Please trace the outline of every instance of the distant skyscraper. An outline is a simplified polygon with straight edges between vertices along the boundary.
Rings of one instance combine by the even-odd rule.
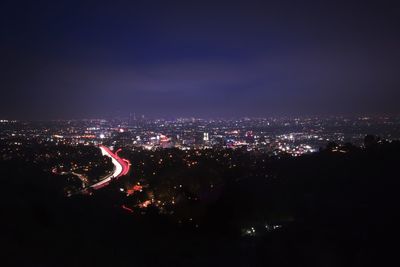
[[[208,142],[209,140],[209,135],[206,131],[203,135],[203,141]]]

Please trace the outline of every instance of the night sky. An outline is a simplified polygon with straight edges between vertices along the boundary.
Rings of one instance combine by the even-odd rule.
[[[153,0],[133,1],[31,1],[3,1],[0,6],[0,118],[61,118],[106,117],[134,113],[151,117],[178,117],[182,116],[213,117],[300,115],[379,114],[400,113],[400,4],[387,1],[209,1],[157,1]]]

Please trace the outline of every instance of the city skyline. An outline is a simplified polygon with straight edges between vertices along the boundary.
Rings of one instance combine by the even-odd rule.
[[[283,266],[391,266],[398,259],[397,246],[399,189],[400,135],[400,1],[318,0],[184,0],[19,0],[1,0],[0,5],[0,190],[1,205],[0,235],[3,242],[1,266],[158,266],[222,267]]]

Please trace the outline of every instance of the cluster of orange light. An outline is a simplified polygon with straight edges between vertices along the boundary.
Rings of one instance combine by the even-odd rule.
[[[141,185],[134,185],[134,186],[126,191],[127,192],[127,196],[129,196],[133,194],[138,191],[141,192],[143,188]]]
[[[143,203],[139,204],[139,207],[142,208],[147,208],[152,202],[149,200],[144,201]]]
[[[81,138],[86,138],[91,139],[97,137],[94,135],[82,135]]]

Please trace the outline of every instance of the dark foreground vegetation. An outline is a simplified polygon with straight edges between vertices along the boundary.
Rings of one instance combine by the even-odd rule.
[[[88,196],[65,197],[63,181],[53,174],[43,171],[37,165],[15,160],[0,161],[1,180],[0,195],[1,214],[2,266],[384,266],[397,257],[397,239],[399,192],[400,142],[382,142],[367,136],[364,149],[350,145],[338,146],[332,143],[318,153],[295,158],[287,157],[267,160],[267,174],[249,176],[247,164],[241,166],[218,182],[218,194],[201,207],[201,212],[197,212],[201,223],[199,228],[178,224],[168,216],[150,208],[145,214],[127,212],[120,208],[120,200],[107,190]],[[243,229],[255,228],[255,234],[243,235]],[[266,224],[281,226],[273,231],[266,231]],[[216,168],[211,163],[201,168]]]

